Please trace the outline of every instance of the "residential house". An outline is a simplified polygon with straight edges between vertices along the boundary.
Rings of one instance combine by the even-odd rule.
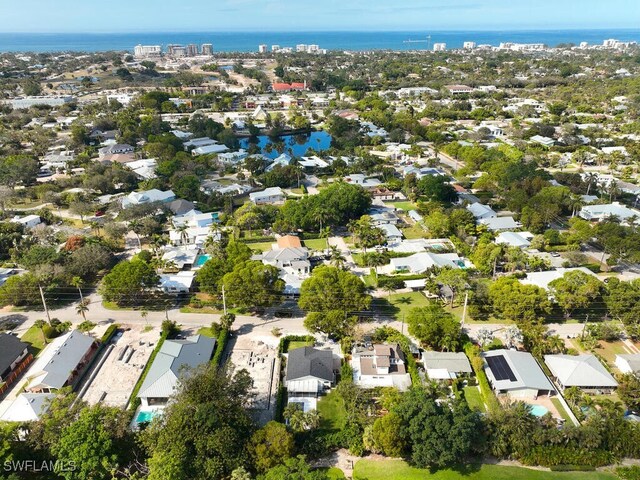
[[[0,421],[13,422],[30,422],[39,420],[42,414],[48,410],[50,403],[55,397],[55,393],[20,393],[13,401],[0,417]]]
[[[569,268],[558,268],[553,270],[538,272],[531,272],[527,273],[526,277],[519,281],[524,284],[534,285],[547,290],[549,289],[549,285],[552,281],[563,277],[565,273],[572,271],[580,271],[591,276],[598,277],[592,271],[585,267],[573,267]]]
[[[271,187],[262,191],[249,193],[249,200],[257,205],[268,204],[280,204],[284,202],[285,198],[284,193],[280,187]]]
[[[12,222],[21,224],[25,229],[33,228],[43,222],[42,221],[41,217],[37,215],[27,215],[22,217],[16,216],[12,218]]]
[[[284,293],[290,295],[298,295],[303,281],[307,278],[311,271],[311,264],[309,260],[309,252],[307,248],[301,246],[295,247],[274,248],[258,257],[264,264],[271,265],[280,270],[280,278],[284,280],[285,284]],[[296,244],[300,242],[295,242],[296,237],[288,236],[280,238],[278,244]]]
[[[196,260],[200,251],[199,247],[195,245],[174,246],[165,246],[162,260],[170,265],[173,265],[177,270],[190,269],[196,262]]]
[[[353,371],[353,379],[355,384],[364,388],[387,387],[395,387],[402,391],[408,389],[411,385],[411,377],[407,372],[404,355],[398,344],[377,344],[370,347],[355,347],[352,352],[352,357],[351,364]]]
[[[482,225],[486,226],[489,230],[494,231],[498,231],[513,230],[521,227],[522,225],[518,222],[511,216],[506,216],[502,217],[493,217],[480,219],[479,222]]]
[[[157,189],[146,190],[148,191],[136,192],[132,192],[128,195],[122,198],[122,208],[125,209],[131,206],[138,205],[156,203],[166,203],[171,202],[176,199],[174,192],[170,190],[166,191],[162,191]]]
[[[617,382],[602,364],[597,357],[591,354],[574,355],[557,354],[553,355],[545,355],[544,360],[552,375],[555,379],[561,389],[564,390],[569,387],[577,387],[582,390],[597,393],[610,392],[618,386]]]
[[[93,357],[97,349],[97,345],[93,337],[80,333],[77,329],[54,339],[41,353],[30,369],[28,381],[25,390],[29,393],[49,393],[54,392],[66,386],[74,386]]]
[[[21,341],[14,335],[4,333],[0,333],[0,394],[7,388],[33,359],[33,357],[28,350],[28,344]]]
[[[163,274],[159,275],[159,288],[166,293],[175,294],[183,294],[188,293],[191,291],[195,278],[196,271],[180,271],[175,274]]]
[[[628,373],[637,374],[640,370],[640,354],[617,354],[615,358],[615,364],[619,370],[623,373]]]
[[[555,139],[539,135],[535,135],[530,138],[531,143],[532,142],[537,143],[546,147],[550,147],[555,145],[556,142]]]
[[[220,153],[217,158],[223,163],[231,165],[235,165],[241,162],[248,157],[248,153],[244,149],[240,149],[240,150],[236,152],[232,152]]]
[[[99,152],[100,157],[105,157],[110,155],[123,154],[131,154],[135,151],[134,147],[128,144],[119,144],[115,144],[109,145],[100,149]]]
[[[377,188],[383,184],[379,179],[375,178],[368,178],[363,174],[352,174],[343,178],[345,182],[353,184],[358,185],[368,190],[372,189]]]
[[[210,144],[194,148],[191,152],[193,157],[194,156],[213,154],[220,154],[228,151],[230,149],[223,144]]]
[[[378,226],[383,232],[385,236],[387,244],[391,245],[400,243],[403,238],[403,234],[395,225],[391,224],[383,224]]]
[[[505,244],[511,247],[524,248],[528,248],[531,244],[531,240],[533,239],[534,235],[529,232],[508,232],[502,232],[497,235],[495,241],[496,244]]]
[[[154,159],[143,159],[138,161],[129,162],[126,166],[142,179],[145,180],[156,178],[156,173],[157,161]]]
[[[196,138],[186,141],[183,145],[185,150],[190,150],[201,147],[213,145],[217,145],[219,142],[215,140],[208,137],[200,137]]]
[[[469,375],[473,372],[468,359],[463,352],[448,352],[424,351],[422,355],[422,361],[428,378],[434,380],[444,380],[455,379],[459,375]]]
[[[466,207],[468,211],[472,213],[477,221],[489,218],[493,218],[497,216],[497,213],[490,207],[480,203],[472,203]]]
[[[271,163],[266,167],[265,171],[269,172],[273,170],[277,166],[285,167],[291,165],[293,158],[286,153],[283,153],[274,159],[272,163]]]
[[[464,260],[455,253],[448,253],[440,254],[428,252],[420,252],[407,257],[391,258],[389,267],[384,267],[391,273],[397,273],[406,272],[414,274],[420,274],[432,267],[445,267],[462,269],[468,267]]]
[[[180,382],[181,376],[187,373],[189,369],[194,369],[210,361],[216,345],[216,340],[202,335],[195,335],[182,340],[165,340],[147,373],[138,394],[143,407],[156,406],[166,406],[171,396],[175,394]]]
[[[316,399],[321,394],[328,390],[335,384],[337,367],[331,350],[322,350],[306,346],[298,348],[289,351],[286,366],[285,384],[287,389],[289,403],[301,403],[306,410],[315,408],[315,400],[310,401],[306,399]]]
[[[504,349],[499,349],[482,353],[485,371],[490,384],[496,393],[505,394],[512,398],[521,399],[535,399],[541,395],[550,395],[556,391],[531,353]]]
[[[406,196],[402,192],[398,192],[390,190],[384,187],[378,187],[371,190],[371,194],[374,200],[386,201],[401,200],[406,200]]]
[[[195,204],[187,200],[181,199],[176,199],[168,204],[167,206],[172,213],[177,216],[181,216],[195,209]]]
[[[617,202],[614,202],[609,204],[595,205],[589,205],[583,206],[578,215],[582,218],[587,220],[600,222],[612,217],[617,217],[622,223],[630,219],[640,220],[640,210],[629,208]]]

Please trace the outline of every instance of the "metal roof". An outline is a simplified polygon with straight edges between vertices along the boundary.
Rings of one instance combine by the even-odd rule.
[[[597,358],[593,354],[572,355],[558,354],[556,355],[545,355],[544,359],[551,372],[564,387],[576,386],[579,387],[601,387],[606,388],[615,387],[618,385],[616,381]]]
[[[530,353],[512,350],[500,349],[482,353],[482,358],[497,357],[502,357],[511,370],[515,377],[515,380],[506,379],[498,380],[487,364],[485,367],[485,372],[494,389],[507,391],[510,390],[521,389],[554,390],[552,385],[534,358]]]

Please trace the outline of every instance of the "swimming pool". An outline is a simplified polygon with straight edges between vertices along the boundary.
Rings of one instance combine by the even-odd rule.
[[[201,255],[196,258],[195,265],[193,266],[197,267],[201,267],[210,259],[210,255],[208,255],[204,254],[206,255]]]
[[[156,416],[157,416],[158,412],[152,411],[140,411],[136,417],[135,422],[138,424],[147,422],[151,422],[152,419]]]
[[[529,405],[530,412],[535,416],[537,417],[541,417],[549,413],[549,410],[545,407],[541,405]]]

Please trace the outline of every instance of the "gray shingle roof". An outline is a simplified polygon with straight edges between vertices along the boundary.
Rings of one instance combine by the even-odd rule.
[[[10,368],[11,364],[17,359],[28,346],[29,345],[19,340],[16,336],[2,333],[4,334],[0,334],[0,375]]]
[[[181,370],[186,367],[194,368],[210,360],[217,340],[200,335],[195,335],[183,340],[165,340],[147,374],[138,394],[139,398],[168,398],[173,394],[177,386]]]
[[[286,380],[289,381],[311,376],[332,382],[334,381],[333,360],[332,352],[328,350],[319,350],[309,346],[299,348],[289,351],[288,355],[287,366]]]

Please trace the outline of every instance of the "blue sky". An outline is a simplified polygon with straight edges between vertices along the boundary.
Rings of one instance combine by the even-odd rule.
[[[153,0],[110,0],[106,1],[56,0],[0,0],[0,32],[132,32],[189,31],[273,31],[380,30],[499,30],[577,28],[637,28],[640,24],[640,0],[313,0],[181,0],[177,1]]]

